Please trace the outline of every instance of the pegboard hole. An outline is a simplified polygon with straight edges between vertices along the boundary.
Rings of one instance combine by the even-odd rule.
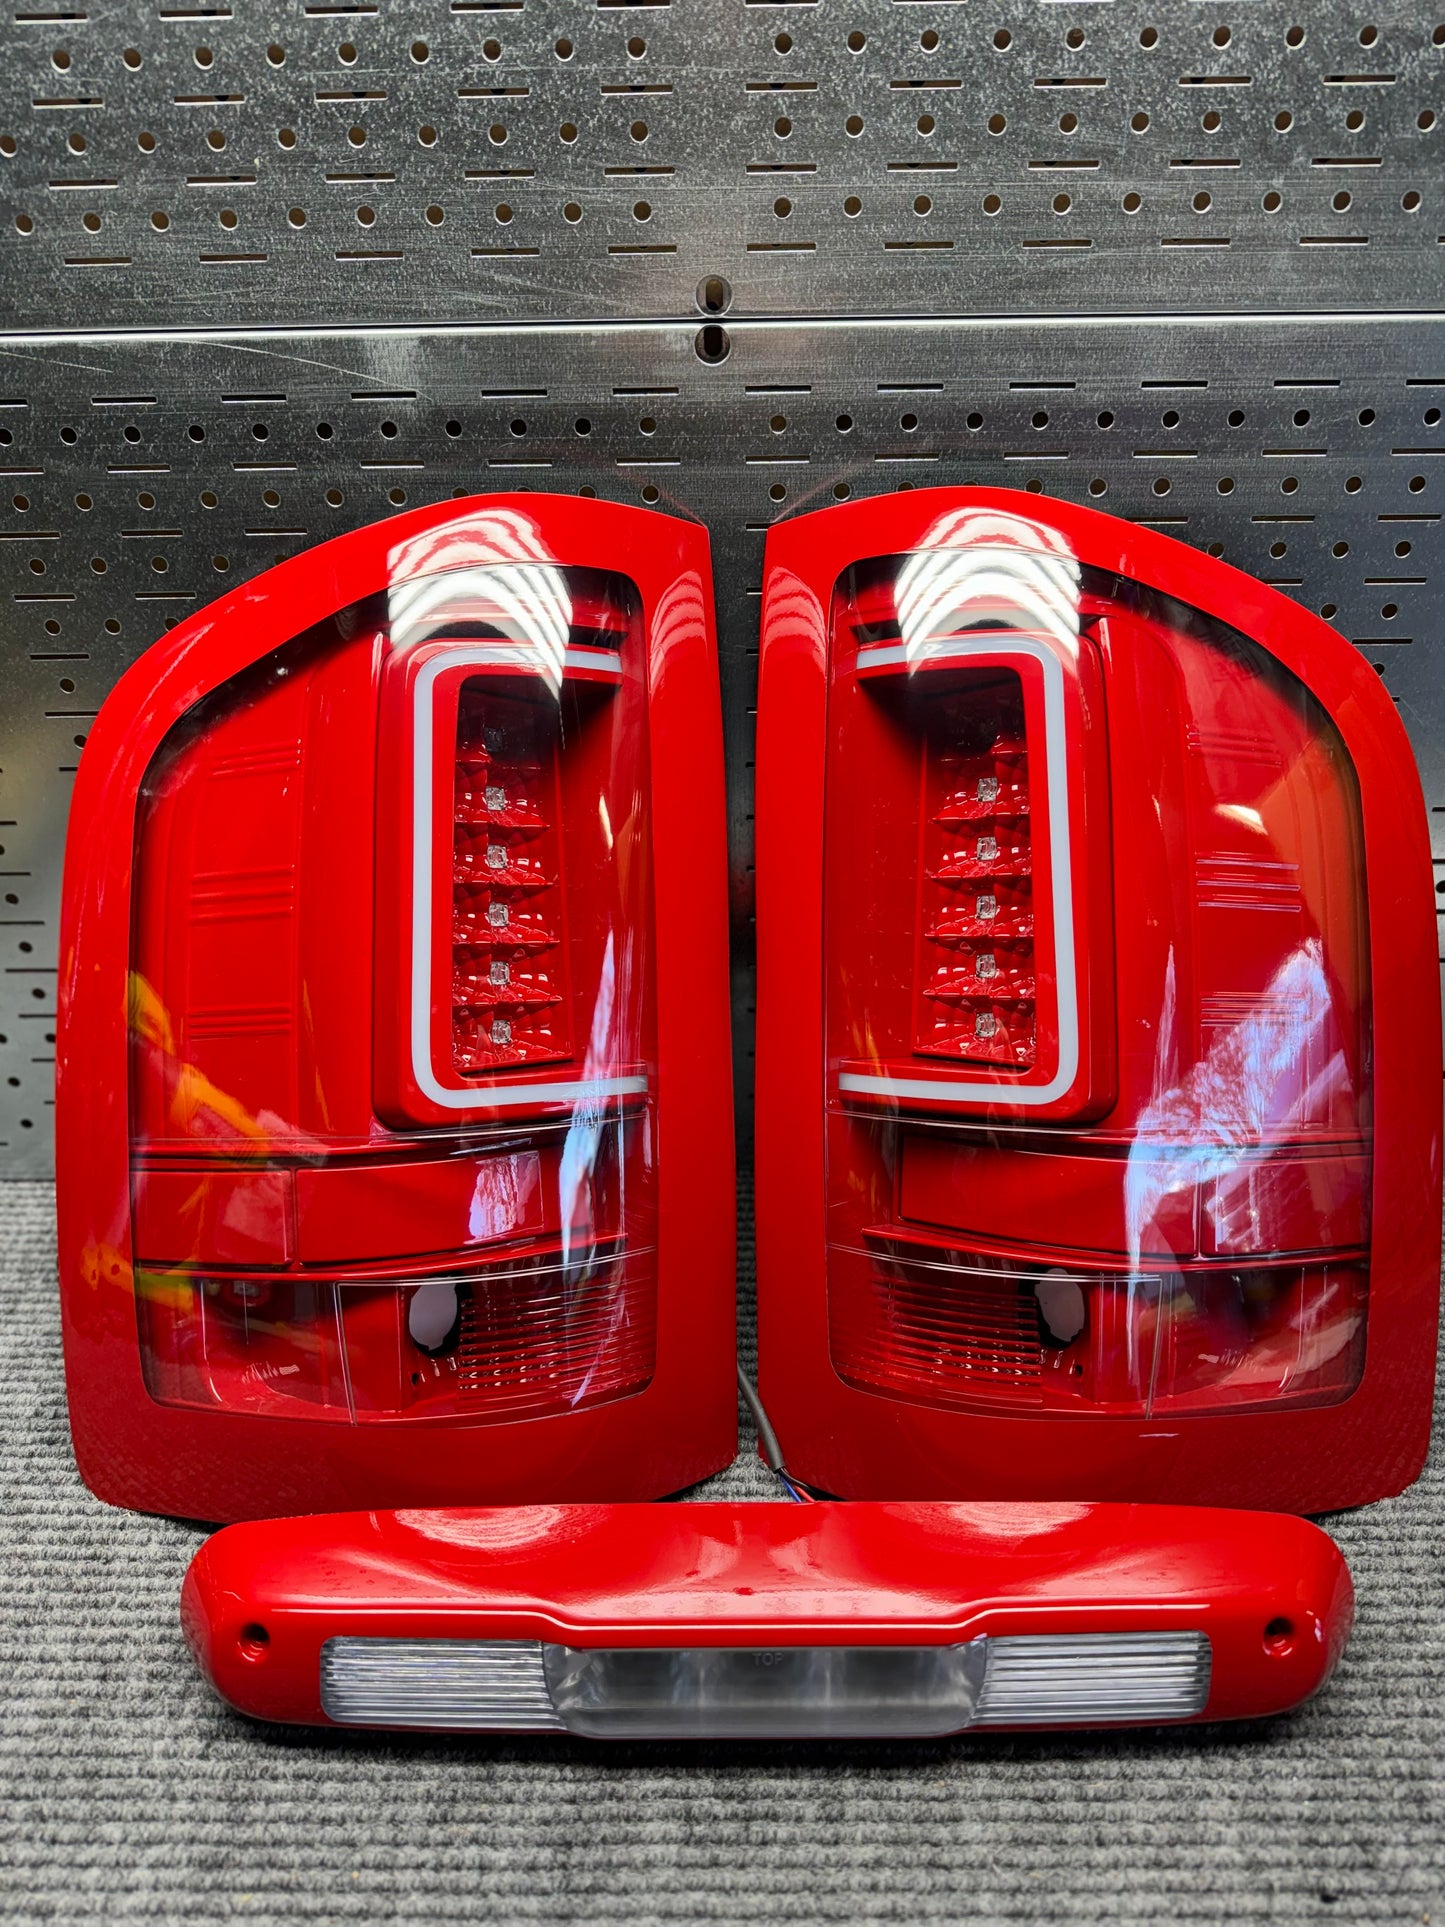
[[[918,195],[913,202],[913,210],[918,217],[925,217],[931,212],[933,204],[931,198],[927,195]]]
[[[577,140],[579,131],[576,123],[566,122],[559,129],[559,137],[565,143],[571,144]]]
[[[418,64],[424,63],[430,57],[430,49],[428,43],[419,39],[412,43],[410,50],[412,60]]]
[[[984,418],[982,414],[976,411],[970,413],[966,419],[966,425],[968,429],[976,432],[984,426]]]
[[[1178,426],[1181,418],[1177,410],[1169,409],[1161,417],[1161,425],[1167,429],[1172,429]]]
[[[122,55],[124,65],[131,71],[138,71],[142,64],[142,56],[136,48],[126,48]]]
[[[1229,45],[1231,38],[1231,30],[1228,26],[1220,25],[1214,29],[1212,36],[1213,45],[1217,48],[1223,48]]]
[[[1270,189],[1262,198],[1261,204],[1265,212],[1273,213],[1279,211],[1282,205],[1282,196],[1278,190]]]
[[[1311,410],[1302,408],[1295,411],[1293,417],[1294,426],[1302,427],[1308,424],[1311,418]]]
[[[642,434],[650,436],[656,432],[657,424],[656,419],[649,416],[641,419],[639,423],[639,429]]]
[[[264,505],[271,509],[280,506],[280,494],[275,490],[269,488],[263,491],[262,500]]]
[[[284,47],[277,43],[271,43],[267,49],[267,58],[270,64],[280,67],[284,63],[286,56]]]
[[[1072,112],[1067,112],[1060,116],[1058,123],[1059,131],[1068,136],[1077,130],[1080,124],[1078,116]]]
[[[630,137],[634,142],[639,143],[645,142],[649,135],[649,129],[647,123],[639,119],[632,122],[629,128]]]
[[[193,56],[196,66],[203,70],[208,69],[214,64],[214,54],[212,49],[205,45],[196,47]],[[352,49],[352,58],[356,57]]]
[[[1052,203],[1053,212],[1057,215],[1062,215],[1068,212],[1072,204],[1071,197],[1066,193],[1060,193],[1054,196]]]
[[[1074,50],[1078,50],[1084,46],[1086,37],[1082,29],[1073,26],[1065,35],[1065,42],[1068,47]]]
[[[940,35],[935,29],[929,28],[920,35],[919,46],[925,52],[930,53],[936,51],[940,44]]]
[[[781,503],[786,497],[787,491],[785,485],[779,482],[775,482],[770,486],[768,491],[769,499],[775,503]]]
[[[568,37],[562,37],[556,41],[554,49],[557,58],[564,61],[572,59],[575,50],[573,42]]]
[[[786,197],[779,197],[774,203],[773,210],[776,217],[782,219],[789,218],[793,209],[793,203]]]
[[[1289,110],[1283,109],[1276,113],[1273,124],[1276,130],[1280,132],[1288,131],[1293,126],[1293,115]]]
[[[1039,410],[1034,412],[1031,418],[1031,425],[1036,430],[1040,430],[1048,425],[1049,419],[1047,411]]]
[[[1418,191],[1409,190],[1402,196],[1401,206],[1404,211],[1412,213],[1418,210],[1421,205],[1421,196]]]
[[[380,432],[383,437],[394,438],[398,433],[398,426],[393,420],[384,420],[380,425]]]
[[[1130,122],[1131,129],[1137,133],[1141,133],[1147,130],[1150,124],[1150,116],[1145,110],[1139,110],[1132,115]]]
[[[328,505],[335,508],[344,505],[344,494],[338,489],[333,488],[326,491],[325,499]]]
[[[989,193],[983,198],[982,207],[985,214],[989,216],[997,215],[1001,209],[1002,203],[1000,196],[995,193]]]
[[[836,416],[835,427],[839,433],[850,433],[855,425],[851,415],[844,413]]]
[[[574,225],[580,222],[583,217],[583,209],[577,202],[567,202],[563,208],[563,216],[566,221]]]
[[[1007,126],[1006,116],[1000,112],[993,112],[987,122],[987,128],[989,133],[996,136],[1002,135],[1006,130]]]
[[[1394,552],[1397,558],[1405,558],[1411,554],[1413,545],[1410,541],[1406,540],[1395,543]]]
[[[776,52],[781,55],[786,55],[791,51],[794,43],[791,35],[786,32],[781,32],[776,35],[773,43]]]
[[[1006,51],[1012,43],[1012,36],[1009,30],[1001,28],[994,33],[993,44],[998,51]]]
[[[1136,191],[1131,190],[1124,195],[1121,204],[1125,212],[1131,214],[1138,212],[1142,205],[1142,196]]]
[[[1170,492],[1171,484],[1168,478],[1158,477],[1152,485],[1153,493],[1157,496],[1163,496]]]
[[[574,431],[579,437],[591,436],[593,424],[590,419],[585,417],[578,417],[573,423]]]
[[[642,37],[634,35],[627,42],[627,52],[632,59],[641,59],[646,53],[646,42]]]
[[[1222,125],[1222,115],[1216,110],[1211,109],[1204,113],[1201,119],[1201,128],[1207,133],[1214,133],[1219,131]]]
[[[1393,620],[1399,613],[1398,604],[1389,602],[1381,606],[1380,615],[1383,620]]]
[[[1270,556],[1275,559],[1282,558],[1287,552],[1287,543],[1282,540],[1276,540],[1270,545],[1269,552]]]
[[[855,217],[861,212],[863,203],[857,195],[850,195],[843,201],[843,208],[845,215],[851,218]]]
[[[436,128],[428,123],[418,128],[418,141],[424,146],[430,147],[438,141],[438,133]]]
[[[1291,48],[1297,48],[1305,42],[1305,31],[1300,25],[1292,25],[1286,32],[1284,37],[1287,46]]]
[[[787,116],[779,116],[774,123],[774,134],[781,139],[789,138],[793,130],[792,120]],[[633,138],[639,138],[635,133]]]
[[[909,412],[900,417],[899,426],[904,433],[911,433],[917,430],[918,424],[918,418],[916,414]]]
[[[1201,190],[1193,196],[1192,204],[1195,211],[1200,212],[1208,211],[1212,204],[1212,196],[1206,191]]]
[[[304,208],[297,206],[288,210],[287,219],[290,226],[296,229],[305,227],[307,216]]]
[[[851,494],[851,489],[848,483],[840,481],[834,484],[832,491],[834,498],[841,501],[849,498]]]
[[[459,437],[462,433],[462,423],[455,418],[450,418],[445,424],[445,433],[452,438]]]
[[[1103,410],[1096,416],[1096,425],[1103,430],[1109,430],[1115,423],[1115,414],[1109,410]]]
[[[518,417],[512,419],[509,425],[510,434],[519,438],[525,436],[527,432],[527,422],[522,418]]]
[[[648,483],[641,489],[641,498],[645,503],[654,504],[660,499],[660,491],[655,484]]]
[[[56,48],[51,55],[51,60],[54,67],[59,71],[68,70],[71,64],[71,56],[68,50],[63,48]]]
[[[433,204],[427,207],[425,211],[425,218],[428,224],[434,227],[442,224],[445,219],[445,213],[441,205]]]
[[[776,414],[770,418],[769,426],[773,433],[780,434],[785,432],[788,425],[786,417],[780,414]]]
[[[718,365],[727,359],[731,345],[727,330],[715,323],[710,323],[698,331],[694,341],[695,352],[698,359],[709,365]]]
[[[1159,41],[1159,35],[1158,30],[1150,26],[1142,29],[1139,35],[1139,45],[1146,50],[1150,50],[1156,47]]]
[[[123,431],[123,439],[128,443],[133,445],[141,441],[141,433],[138,427],[132,424],[125,427]]]
[[[936,127],[936,121],[933,115],[925,113],[919,116],[916,122],[916,129],[920,136],[927,137],[932,135]]]
[[[732,302],[732,287],[726,279],[717,275],[709,275],[698,284],[695,297],[698,308],[705,314],[720,315],[727,312]]]
[[[1091,496],[1099,497],[1107,493],[1107,482],[1101,478],[1093,478],[1089,484],[1089,492]]]
[[[1246,418],[1244,411],[1237,409],[1230,411],[1227,417],[1228,426],[1235,427],[1243,426]]]
[[[1289,475],[1281,481],[1280,488],[1282,493],[1290,495],[1298,491],[1299,485],[1298,478]]]
[[[141,151],[148,153],[154,152],[157,145],[156,137],[150,131],[142,130],[137,136],[137,144]]]
[[[1335,212],[1343,212],[1351,206],[1352,196],[1347,190],[1339,190],[1333,195],[1331,204]]]
[[[376,217],[375,210],[369,205],[358,206],[356,213],[357,222],[364,227],[369,227],[374,224]]]
[[[863,117],[855,113],[848,116],[844,124],[846,134],[851,137],[856,137],[862,134],[864,127]]]
[[[511,205],[505,202],[496,205],[494,212],[494,218],[500,224],[505,225],[510,223],[513,218],[514,211]]]
[[[199,498],[202,506],[208,510],[213,510],[219,505],[219,498],[215,492],[209,489],[202,492]]]
[[[1428,427],[1437,426],[1441,419],[1441,411],[1437,406],[1426,410],[1422,418],[1423,424]]]
[[[1217,491],[1220,495],[1228,495],[1233,492],[1235,485],[1233,478],[1223,477],[1216,483]]]
[[[388,493],[387,499],[394,506],[403,506],[407,499],[406,491],[399,487],[393,487]]]
[[[1332,545],[1331,554],[1337,558],[1342,558],[1348,555],[1350,551],[1350,546],[1348,542],[1341,540]]]

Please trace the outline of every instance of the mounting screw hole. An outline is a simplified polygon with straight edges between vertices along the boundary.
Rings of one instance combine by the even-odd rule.
[[[1295,1639],[1295,1626],[1288,1617],[1279,1616],[1270,1620],[1264,1628],[1263,1641],[1266,1652],[1272,1657],[1285,1657],[1293,1650]]]
[[[731,344],[728,332],[718,324],[712,323],[700,329],[695,338],[694,346],[697,358],[708,365],[717,365],[726,360],[730,352]]]
[[[696,293],[696,304],[702,313],[720,315],[728,311],[732,303],[733,293],[730,283],[720,275],[706,276],[699,284]]]
[[[270,1635],[268,1629],[260,1622],[251,1622],[243,1626],[238,1636],[238,1645],[243,1656],[250,1660],[257,1661],[263,1659],[269,1651],[270,1643]]]

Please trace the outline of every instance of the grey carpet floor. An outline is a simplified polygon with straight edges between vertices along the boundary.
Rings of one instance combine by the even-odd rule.
[[[1445,1925],[1445,1450],[1403,1498],[1330,1521],[1356,1573],[1359,1623],[1348,1657],[1324,1697],[1295,1715],[1249,1729],[906,1745],[642,1747],[323,1735],[251,1725],[218,1704],[193,1671],[177,1630],[176,1592],[200,1529],[105,1508],[82,1490],[69,1453],[59,1351],[50,1188],[10,1184],[0,1197],[0,1915],[25,1920],[593,1921],[1386,1921]],[[772,1496],[748,1440],[737,1466],[708,1490]]]

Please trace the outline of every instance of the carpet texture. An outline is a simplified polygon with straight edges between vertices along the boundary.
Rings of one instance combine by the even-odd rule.
[[[1348,1657],[1323,1698],[1295,1715],[1259,1726],[1135,1736],[904,1744],[589,1747],[573,1741],[383,1740],[252,1726],[217,1703],[193,1670],[177,1629],[176,1592],[200,1529],[105,1508],[81,1488],[69,1452],[59,1349],[50,1187],[0,1186],[0,1916],[23,1920],[828,1922],[833,1921],[1386,1921],[1445,1925],[1445,1452],[1404,1497],[1329,1522],[1355,1569],[1359,1622]],[[772,1496],[745,1432],[745,1453],[708,1495]]]

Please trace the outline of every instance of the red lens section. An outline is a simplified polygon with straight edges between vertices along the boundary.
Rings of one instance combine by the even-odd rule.
[[[459,569],[345,610],[220,689],[173,730],[145,777],[137,826],[132,964],[132,1186],[139,1332],[146,1387],[166,1404],[362,1424],[428,1416],[491,1421],[565,1413],[632,1394],[650,1383],[656,1359],[655,1049],[646,666],[638,594],[622,577],[550,566]]]
[[[1064,559],[993,549],[902,556],[856,566],[839,583],[832,618],[824,915],[828,1051],[828,1332],[833,1367],[847,1384],[936,1407],[1142,1416],[1340,1401],[1358,1384],[1364,1362],[1371,1170],[1368,977],[1360,799],[1339,733],[1305,687],[1253,641],[1175,601]]]

